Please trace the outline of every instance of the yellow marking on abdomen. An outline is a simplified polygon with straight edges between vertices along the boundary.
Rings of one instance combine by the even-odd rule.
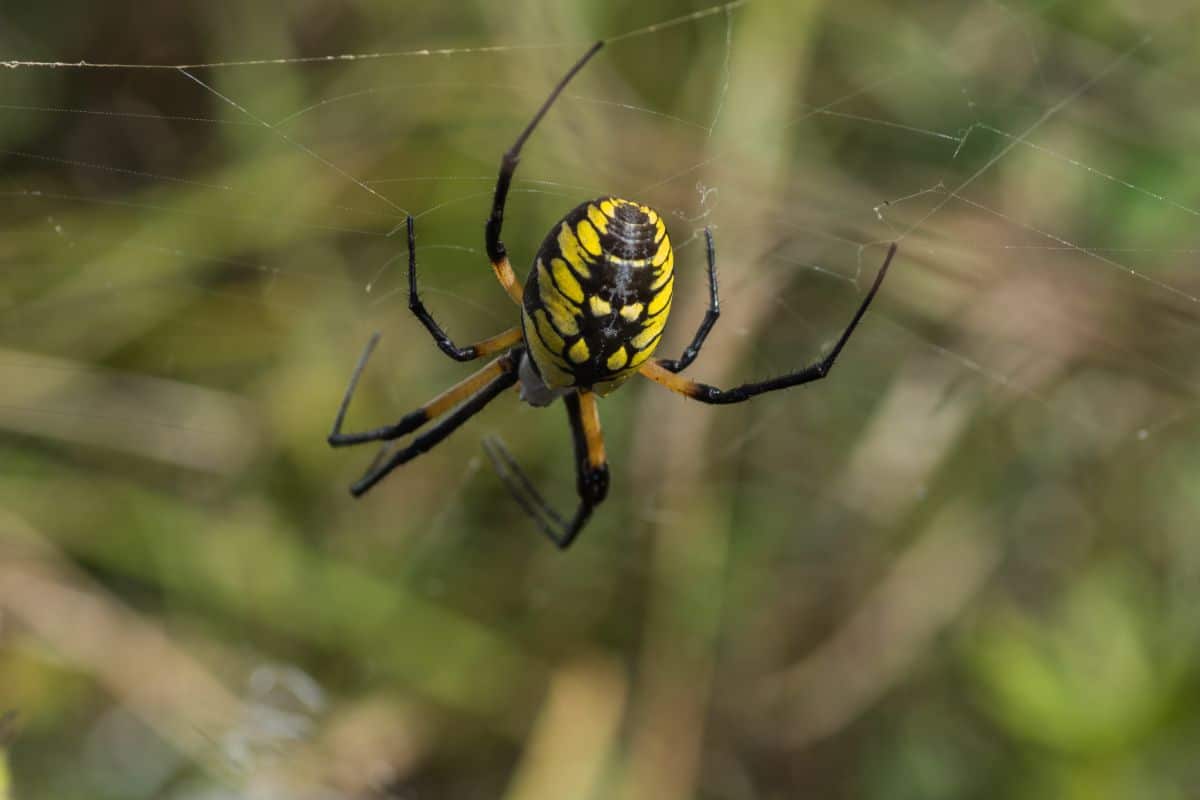
[[[594,256],[598,256],[602,251],[599,235],[595,227],[588,220],[581,220],[577,225],[575,233],[580,243],[587,252]]]
[[[615,372],[624,367],[628,360],[628,355],[626,350],[623,346],[612,354],[606,361],[606,366],[610,371]]]
[[[562,354],[565,349],[565,342],[549,322],[545,310],[537,310],[533,316],[537,333],[541,338],[544,344],[554,353]]]
[[[628,369],[635,369],[652,356],[657,346],[651,347],[635,352],[628,365]]]
[[[664,239],[652,259],[651,263],[656,267],[660,267],[664,265],[672,249],[669,240]]]
[[[567,223],[563,221],[559,231],[557,242],[561,253],[566,262],[583,278],[590,278],[590,271],[587,264],[592,260],[584,250],[575,234]],[[554,275],[558,276],[557,270]],[[580,299],[582,301],[582,291]]]
[[[588,360],[590,353],[586,341],[581,338],[568,350],[567,355],[572,362],[579,364]]]
[[[552,388],[565,388],[574,385],[574,377],[566,367],[562,352],[555,353],[550,350],[536,332],[531,332],[525,337],[530,349],[530,354],[544,382]],[[526,327],[531,323],[528,313],[524,317]],[[541,314],[544,320],[544,312],[540,310],[534,314]],[[539,325],[535,318],[534,325]]]
[[[659,270],[658,276],[650,287],[650,291],[658,291],[666,282],[670,280],[673,274],[673,251],[668,257],[666,262]]]
[[[664,326],[669,313],[670,299],[669,293],[667,293],[667,300],[663,309],[664,313],[658,315],[652,318],[639,333],[629,341],[636,348],[640,350],[646,348],[661,332]]]
[[[589,297],[589,304],[592,314],[597,317],[604,316],[611,313],[611,304],[595,294]],[[622,309],[622,314],[625,312]]]
[[[644,308],[643,303],[634,303],[622,307],[619,312],[621,317],[629,321],[636,321],[640,316]]]
[[[574,375],[548,358],[537,358],[535,353],[535,361],[542,378],[546,385],[552,388],[564,388],[574,385]]]
[[[596,229],[602,234],[607,234],[608,218],[601,209],[594,205],[589,205],[587,211],[588,218]]]
[[[568,268],[567,264],[562,259],[554,258],[551,262],[551,268],[556,286],[562,294],[575,303],[582,304],[585,295],[581,285]]]
[[[579,330],[575,309],[568,301],[555,287],[543,262],[539,260],[537,264],[539,297],[556,329],[563,335],[568,336],[577,334]]]
[[[670,303],[673,292],[673,284],[669,281],[666,286],[656,294],[649,304],[647,310],[648,315],[653,316],[658,315],[661,310]]]

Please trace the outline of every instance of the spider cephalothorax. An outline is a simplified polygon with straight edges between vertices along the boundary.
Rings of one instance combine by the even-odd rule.
[[[398,439],[438,420],[403,447],[386,446],[366,474],[350,488],[358,497],[396,468],[435,446],[501,393],[519,382],[523,399],[542,407],[562,398],[573,434],[579,504],[569,520],[548,505],[499,440],[484,440],[490,458],[517,501],[561,549],[569,546],[608,491],[609,475],[596,400],[638,373],[686,397],[714,404],[742,402],[760,394],[825,378],[878,290],[897,248],[892,245],[869,291],[833,348],[822,359],[793,373],[724,390],[678,376],[695,359],[719,315],[714,246],[710,230],[705,230],[710,303],[707,313],[679,360],[652,359],[670,311],[674,282],[674,255],[662,216],[648,206],[614,197],[603,197],[580,204],[553,226],[538,251],[524,286],[514,274],[501,235],[506,199],[523,145],[569,81],[603,45],[595,44],[566,74],[502,158],[484,243],[495,275],[521,311],[521,324],[468,347],[457,347],[424,307],[417,288],[414,219],[407,218],[410,308],[446,354],[459,362],[497,354],[488,365],[391,425],[356,433],[340,431],[355,387],[379,336],[375,334],[358,362],[327,439],[333,447]]]

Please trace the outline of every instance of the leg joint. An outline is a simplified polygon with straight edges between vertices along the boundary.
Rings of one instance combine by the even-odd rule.
[[[609,469],[606,463],[597,468],[584,464],[580,470],[577,485],[578,494],[589,505],[598,505],[606,498],[609,487],[610,479]]]

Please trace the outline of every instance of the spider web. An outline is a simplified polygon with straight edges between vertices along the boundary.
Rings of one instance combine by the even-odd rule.
[[[877,613],[933,574],[956,573],[943,594],[890,631],[900,654],[919,649],[1000,573],[1001,554],[1025,553],[1022,535],[1062,516],[1074,530],[1116,531],[1151,494],[1098,502],[1131,474],[1105,467],[1115,461],[1175,483],[1178,454],[1194,433],[1200,283],[1194,115],[1187,114],[1197,71],[1188,10],[1128,11],[1113,30],[1078,29],[1067,5],[979,3],[816,13],[744,1],[598,20],[532,6],[481,15],[482,34],[444,23],[425,32],[362,19],[345,29],[336,14],[292,29],[250,11],[188,41],[163,41],[153,18],[108,57],[94,36],[78,59],[65,28],[30,17],[0,34],[1,214],[0,422],[15,469],[0,502],[74,559],[106,574],[139,571],[68,531],[43,493],[22,499],[39,480],[96,502],[115,488],[177,498],[205,530],[236,505],[238,525],[286,530],[344,559],[403,575],[422,601],[479,620],[498,595],[535,611],[596,597],[617,608],[620,581],[647,581],[641,663],[680,671],[670,619],[692,581],[725,587],[692,636],[724,643],[753,608],[791,596],[810,611],[829,591],[851,600],[806,620],[788,647],[745,668],[773,675],[771,703],[802,703],[782,738],[800,748],[845,729],[897,681],[909,662],[884,660],[855,687],[827,693]],[[496,544],[492,507],[507,540],[531,534],[479,457],[479,436],[498,432],[564,508],[571,500],[564,420],[503,398],[437,451],[389,479],[385,497],[347,512],[340,490],[370,457],[326,450],[321,439],[355,357],[373,330],[385,334],[351,413],[362,426],[414,407],[466,373],[441,357],[406,311],[404,217],[416,218],[422,291],[431,310],[461,345],[513,325],[516,312],[488,274],[481,233],[500,155],[548,89],[599,32],[609,46],[570,86],[527,145],[506,213],[505,239],[520,275],[550,225],[583,198],[611,193],[651,203],[670,218],[681,280],[662,356],[677,356],[704,312],[703,229],[716,235],[723,316],[689,375],[723,386],[783,373],[816,359],[837,337],[892,240],[901,248],[893,271],[830,381],[721,413],[640,387],[604,401],[614,494],[583,538],[626,536],[607,548],[571,552],[578,566],[528,559],[522,544]],[[528,570],[519,589],[456,589],[486,572],[489,559]],[[632,737],[629,774],[654,764],[653,745]],[[155,729],[200,762],[215,759],[169,726]],[[721,655],[697,671],[708,690],[720,684]],[[203,606],[203,591],[175,584],[167,589]],[[746,740],[775,736],[750,721]]]

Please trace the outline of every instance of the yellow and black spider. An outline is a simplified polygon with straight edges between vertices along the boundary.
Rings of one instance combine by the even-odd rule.
[[[714,244],[710,230],[706,235],[710,306],[690,345],[677,360],[651,359],[670,311],[674,281],[674,255],[662,216],[646,205],[608,196],[581,203],[552,228],[534,258],[534,265],[523,287],[517,280],[500,237],[506,199],[523,145],[567,84],[604,44],[599,41],[566,73],[502,159],[491,212],[485,227],[486,248],[495,276],[522,310],[521,325],[472,345],[458,348],[423,306],[417,289],[414,222],[407,218],[409,265],[409,307],[448,356],[460,362],[500,353],[490,364],[391,425],[357,433],[341,432],[349,401],[380,334],[371,338],[354,371],[327,441],[334,447],[395,440],[436,419],[440,422],[398,450],[385,449],[350,491],[359,497],[394,469],[434,447],[506,389],[519,383],[522,400],[541,407],[563,398],[573,434],[579,504],[569,521],[551,508],[498,440],[485,440],[486,451],[516,500],[560,549],[568,547],[608,491],[609,476],[596,400],[638,373],[686,397],[712,404],[738,403],[764,393],[824,379],[875,296],[897,248],[893,244],[864,300],[832,349],[822,360],[789,374],[724,390],[678,376],[696,357],[719,314]]]

